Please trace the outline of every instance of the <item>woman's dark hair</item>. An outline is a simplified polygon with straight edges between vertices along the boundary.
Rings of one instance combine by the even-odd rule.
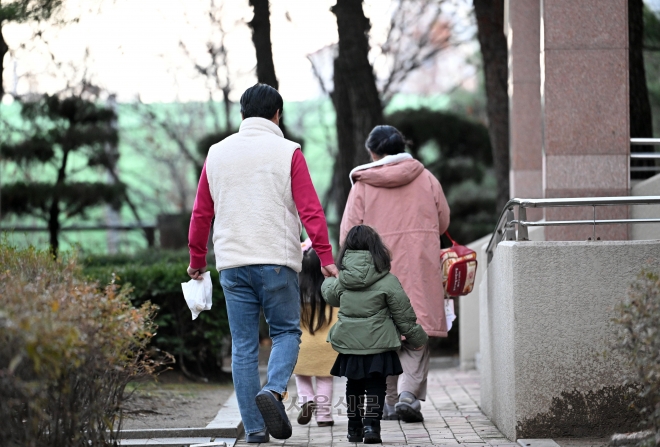
[[[370,133],[365,144],[366,148],[370,151],[380,156],[393,155],[405,152],[407,142],[399,130],[392,126],[386,125],[378,125]]]
[[[302,269],[299,275],[300,300],[301,304],[301,323],[312,335],[332,320],[332,310],[328,319],[326,313],[326,303],[321,294],[321,287],[324,280],[325,279],[321,271],[321,262],[314,249],[311,248],[303,253]]]
[[[283,100],[278,91],[269,85],[258,83],[247,89],[242,95],[240,99],[241,111],[243,118],[258,117],[269,119],[273,118],[277,111],[282,111],[283,107]]]
[[[357,225],[350,230],[347,236],[338,258],[339,269],[344,269],[343,262],[344,255],[347,250],[368,250],[372,256],[375,267],[378,272],[389,271],[391,267],[391,253],[385,245],[377,232],[372,228],[366,225]]]

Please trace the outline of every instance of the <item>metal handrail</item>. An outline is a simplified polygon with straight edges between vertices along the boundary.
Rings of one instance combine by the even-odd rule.
[[[660,138],[631,138],[629,142],[633,145],[660,145]]]
[[[556,198],[528,199],[512,198],[506,205],[500,214],[495,229],[486,249],[488,258],[487,263],[491,262],[496,245],[503,240],[529,241],[528,227],[543,226],[594,225],[594,240],[595,238],[595,225],[641,223],[660,223],[660,218],[646,219],[622,219],[600,220],[596,219],[596,206],[603,206],[642,205],[660,204],[660,196],[627,196],[625,197],[597,197],[575,198]],[[573,207],[580,206],[592,206],[594,213],[592,220],[546,221],[527,221],[526,208]],[[518,219],[514,218],[514,207],[518,207]]]
[[[636,152],[630,152],[630,160],[655,160],[660,159],[660,152],[648,152],[644,153]],[[631,138],[630,141],[631,145],[637,145],[656,146],[660,145],[660,138]],[[630,166],[630,172],[656,172],[660,171],[660,166]]]

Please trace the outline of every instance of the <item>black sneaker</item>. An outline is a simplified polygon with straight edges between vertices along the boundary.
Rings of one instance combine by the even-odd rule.
[[[287,415],[283,403],[276,398],[269,390],[262,390],[257,395],[255,399],[256,404],[263,418],[269,433],[276,439],[287,439],[291,437],[292,433],[292,427]]]

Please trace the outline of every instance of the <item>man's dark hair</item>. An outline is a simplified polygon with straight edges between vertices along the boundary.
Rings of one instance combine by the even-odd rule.
[[[283,99],[277,90],[270,86],[265,84],[258,83],[247,89],[242,95],[240,99],[241,111],[243,118],[258,117],[268,119],[272,119],[278,111],[282,112],[283,106]]]
[[[344,269],[343,262],[344,255],[347,250],[364,250],[369,251],[372,257],[375,267],[378,272],[389,271],[391,267],[391,256],[390,252],[383,242],[376,230],[366,225],[356,225],[348,233],[346,239],[338,257],[339,269]]]

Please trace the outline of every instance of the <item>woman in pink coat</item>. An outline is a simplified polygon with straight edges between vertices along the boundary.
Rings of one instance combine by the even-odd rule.
[[[342,244],[349,230],[355,225],[364,224],[376,229],[392,253],[392,272],[400,281],[417,315],[418,322],[429,336],[446,337],[447,332],[440,262],[440,235],[446,231],[449,225],[449,208],[440,183],[422,164],[405,151],[406,143],[402,134],[395,127],[382,125],[374,128],[367,139],[366,146],[374,162],[354,168],[350,175],[353,184],[341,222],[340,237]],[[404,372],[401,376],[389,376],[383,419],[401,419],[408,422],[418,422],[423,420],[420,401],[426,399],[429,358],[428,345],[420,350],[415,350],[404,341],[399,353]]]

